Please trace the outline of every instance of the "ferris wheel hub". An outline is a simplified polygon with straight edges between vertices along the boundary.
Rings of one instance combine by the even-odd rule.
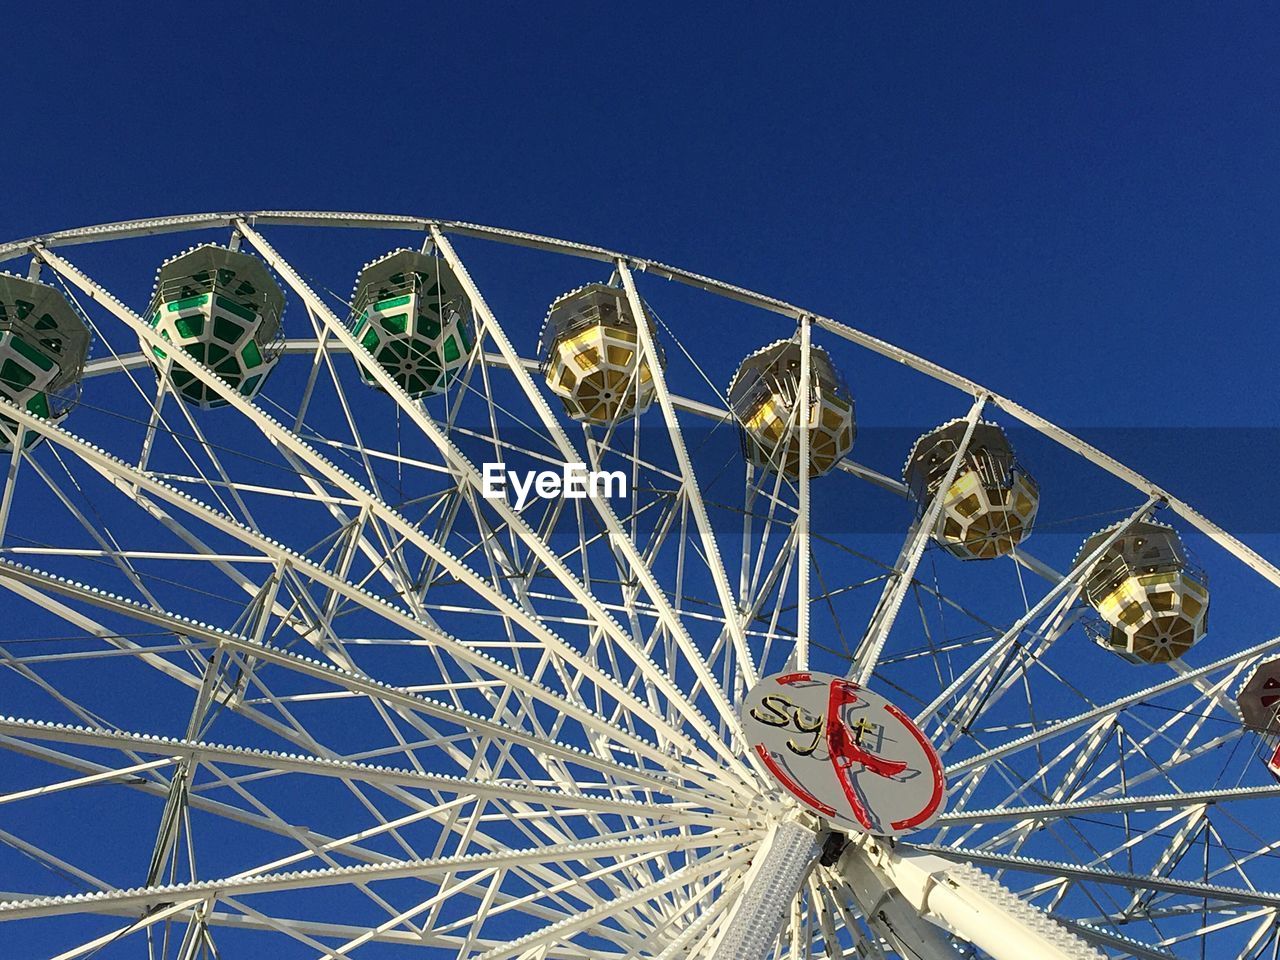
[[[808,671],[779,674],[762,679],[746,696],[741,714],[750,748],[772,777],[786,792],[834,828],[879,836],[898,836],[929,826],[942,811],[946,791],[942,764],[932,744],[904,712],[885,698],[845,678]]]

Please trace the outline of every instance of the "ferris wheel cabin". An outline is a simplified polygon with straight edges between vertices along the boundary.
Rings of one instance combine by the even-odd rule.
[[[411,397],[442,395],[467,363],[474,347],[472,308],[468,297],[449,265],[438,257],[408,249],[398,249],[366,265],[358,276],[353,295],[352,332],[384,372]],[[362,364],[358,366],[363,380],[374,387],[379,386],[374,374]]]
[[[1244,727],[1259,734],[1267,747],[1263,754],[1268,771],[1280,781],[1280,658],[1271,658],[1257,664],[1242,683],[1236,697],[1236,702]]]
[[[728,386],[728,402],[741,428],[744,453],[752,464],[771,473],[783,472],[790,480],[800,477],[800,428],[796,402],[800,391],[801,345],[791,339],[764,346],[744,359]],[[810,354],[810,382],[809,475],[814,477],[826,474],[851,451],[856,433],[853,398],[824,349],[812,346]]]
[[[1003,428],[988,422],[977,423],[954,480],[946,490],[940,490],[960,449],[968,422],[957,418],[920,437],[913,446],[903,470],[904,479],[921,510],[926,510],[936,496],[944,499],[932,537],[946,550],[961,559],[989,559],[1009,554],[1030,532],[1039,506],[1039,489],[1033,478],[1017,461]]]
[[[552,303],[541,331],[539,349],[544,376],[551,391],[559,396],[569,417],[602,426],[638,415],[647,409],[655,395],[649,358],[642,357],[636,320],[624,289],[595,282],[563,294]],[[647,306],[642,304],[659,365],[665,369],[665,357],[656,342],[656,327]]]
[[[1181,658],[1206,632],[1209,601],[1207,575],[1189,563],[1178,533],[1167,524],[1145,521],[1131,524],[1123,535],[1111,545],[1086,575],[1083,593],[1108,627],[1100,638],[1101,644],[1135,663],[1161,663]],[[1081,547],[1074,564],[1093,552],[1117,529],[1114,525],[1090,536]]]
[[[57,422],[65,416],[75,399],[89,348],[90,334],[84,322],[63,295],[51,285],[0,272],[0,397],[35,415]],[[0,450],[12,450],[11,434],[16,434],[17,422],[0,416]],[[40,440],[39,434],[27,433],[22,445],[30,447]]]
[[[183,349],[190,356],[206,365],[242,396],[253,399],[276,363],[283,345],[282,319],[284,294],[263,263],[254,256],[209,243],[189,250],[165,262],[160,268],[147,316],[161,338]],[[168,374],[181,398],[206,410],[223,405],[227,402],[190,372],[174,364]],[[151,348],[156,358],[163,362],[168,355],[162,348]]]

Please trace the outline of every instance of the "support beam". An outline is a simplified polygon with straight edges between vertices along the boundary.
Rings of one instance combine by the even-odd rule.
[[[454,797],[515,801],[568,812],[594,811],[645,820],[735,827],[736,821],[706,812],[694,812],[689,804],[652,804],[581,792],[572,793],[519,783],[461,777],[346,761],[214,744],[182,738],[163,737],[113,730],[102,730],[0,716],[0,737],[67,743],[162,756],[157,760],[0,797],[0,804],[70,788],[108,782],[183,760],[247,766],[282,774],[298,774],[431,791]]]
[[[147,910],[158,905],[212,903],[230,896],[241,896],[406,878],[427,880],[460,870],[469,872],[494,867],[512,867],[524,864],[573,863],[599,857],[624,856],[637,853],[654,853],[671,848],[672,839],[668,837],[564,843],[487,853],[270,874],[66,896],[27,898],[0,902],[0,922],[70,914],[110,913],[120,908]]]
[[[1049,722],[1041,729],[1004,744],[987,749],[976,755],[954,763],[945,769],[949,779],[967,771],[987,767],[994,761],[1029,748],[1068,731],[1090,723],[1100,717],[1110,715],[1185,685],[1193,685],[1195,680],[1213,673],[1270,653],[1280,647],[1280,637],[1276,637],[1146,688],[1067,718]]]
[[[658,583],[651,567],[616,514],[611,503],[593,485],[588,485],[588,498],[608,532],[610,544],[622,554],[630,573],[636,577],[669,632],[704,687],[720,708],[723,721],[736,739],[742,740],[741,725],[736,711],[673,607],[667,594]],[[463,286],[474,308],[483,321],[486,333],[498,348],[498,359],[514,377],[565,462],[580,462],[581,458],[564,429],[533,380],[530,369],[518,354],[465,265],[446,236],[436,227],[431,235],[439,250]]]
[[[969,810],[944,813],[936,822],[941,826],[1011,821],[1059,819],[1076,816],[1087,816],[1148,811],[1168,811],[1205,804],[1216,804],[1249,800],[1280,800],[1280,786],[1260,786],[1256,787],[1228,788],[1140,796],[1129,796],[1099,799],[1080,799],[1057,803]]]
[[[1040,874],[1071,880],[1098,883],[1134,890],[1154,891],[1196,898],[1266,907],[1280,907],[1280,891],[1251,890],[1208,883],[1110,870],[1098,867],[1084,867],[1059,861],[1050,861],[1006,855],[968,848],[950,848],[924,845],[914,849],[954,862],[982,864],[1002,869]]]
[[[866,684],[875,668],[882,650],[906,595],[912,585],[917,568],[926,546],[930,541],[945,503],[945,493],[954,483],[963,464],[970,443],[986,400],[986,394],[978,394],[966,417],[966,429],[939,489],[912,530],[855,656],[855,668],[850,675],[860,684]]]
[[[627,260],[619,258],[616,262],[616,268],[621,279],[636,323],[638,340],[643,354],[648,359],[654,391],[671,439],[672,449],[683,478],[682,488],[694,517],[710,574],[714,584],[733,646],[738,657],[746,689],[753,687],[759,678],[755,662],[746,641],[738,601],[734,598],[719,548],[683,436],[683,429],[679,422],[649,326],[645,321],[646,313]]]
[[[751,868],[744,879],[743,891],[731,908],[722,936],[711,954],[711,960],[767,960],[790,915],[792,904],[821,851],[813,829],[794,819],[775,824],[753,855]]]
[[[851,843],[839,866],[857,894],[865,916],[881,920],[881,930],[904,956],[916,955],[931,960],[955,957],[954,949],[939,935],[930,941],[929,930],[945,929],[982,950],[995,960],[1106,960],[1099,951],[974,867],[956,864],[901,845],[896,849],[870,837]]]
[[[447,703],[415,694],[363,675],[275,647],[256,644],[248,638],[153,609],[126,598],[119,597],[36,570],[0,561],[0,577],[92,603],[144,622],[210,642],[289,669],[358,694],[455,725],[476,735],[526,747],[532,752],[598,770],[625,783],[648,784],[663,791],[690,797],[667,775],[596,756],[581,749],[462,710]],[[645,744],[622,731],[613,731],[620,744]],[[640,752],[654,750],[651,744]],[[654,749],[656,759],[663,755]]]

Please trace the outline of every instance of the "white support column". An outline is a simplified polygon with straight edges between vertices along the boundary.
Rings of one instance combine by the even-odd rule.
[[[955,960],[958,953],[943,934],[945,930],[986,952],[994,960],[1106,960],[1099,951],[973,866],[956,864],[932,855],[894,850],[882,841],[867,837],[850,844],[839,866],[855,892],[855,898],[876,932],[888,939],[901,954],[929,960]]]
[[[724,927],[724,932],[711,955],[711,960],[768,960],[791,912],[791,906],[821,851],[814,830],[793,819],[776,824],[762,843],[744,880],[743,892],[732,908]]]

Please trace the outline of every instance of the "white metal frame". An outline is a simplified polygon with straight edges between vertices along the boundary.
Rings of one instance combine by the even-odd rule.
[[[736,596],[684,430],[689,417],[728,422],[724,407],[672,393],[647,323],[636,324],[676,469],[663,471],[640,449],[588,431],[581,453],[451,242],[464,236],[593,260],[613,269],[637,318],[644,314],[637,274],[662,277],[789,318],[801,343],[800,463],[808,462],[810,343],[822,333],[897,361],[971,397],[964,447],[985,407],[1001,411],[1132,486],[1142,498],[1131,520],[1165,507],[1276,587],[1277,567],[1162,488],[1008,398],[843,323],[708,277],[594,246],[454,221],[366,214],[266,211],[156,218],[60,232],[0,245],[0,262],[28,255],[146,348],[169,351],[155,396],[138,387],[148,424],[144,446],[128,459],[6,403],[0,413],[44,444],[9,456],[0,514],[0,583],[11,597],[101,645],[79,653],[14,653],[0,640],[0,661],[56,704],[60,722],[0,717],[0,746],[62,774],[36,787],[0,785],[0,810],[108,789],[163,801],[150,876],[142,887],[120,889],[42,845],[0,828],[0,842],[90,888],[90,894],[43,896],[15,889],[0,897],[0,922],[71,915],[125,918],[123,924],[50,956],[89,956],[139,934],[152,957],[216,955],[219,928],[277,934],[315,956],[343,957],[372,942],[472,958],[596,957],[607,940],[619,955],[726,956],[748,931],[772,930],[763,957],[947,956],[954,936],[996,957],[1170,956],[1169,949],[1247,927],[1241,958],[1279,949],[1280,898],[1249,877],[1280,841],[1267,838],[1229,865],[1209,863],[1209,849],[1242,824],[1224,819],[1245,801],[1275,799],[1280,788],[1196,783],[1198,763],[1241,735],[1230,696],[1244,669],[1280,648],[1280,638],[1263,640],[1123,695],[999,734],[973,732],[978,720],[1051,678],[1050,653],[1074,621],[1087,558],[1062,576],[1021,550],[1016,559],[1049,586],[923,705],[916,716],[945,755],[952,802],[931,842],[893,846],[856,838],[837,861],[814,862],[821,827],[772,785],[747,750],[735,706],[783,643],[796,670],[810,665],[817,547],[807,470],[792,487],[773,476],[753,488],[766,513],[757,528],[745,510],[744,557]],[[456,404],[439,416],[405,393],[360,346],[343,319],[261,231],[284,226],[382,229],[417,234],[449,264],[472,301],[480,344],[461,389],[488,407],[488,444],[562,462],[622,455],[635,473],[674,483],[674,494],[622,510],[602,496],[540,517],[480,496],[480,472],[463,451]],[[284,355],[312,365],[293,423],[233,391],[211,370],[159,338],[146,321],[58,251],[81,244],[207,229],[231,231],[266,260],[306,309],[314,337],[289,339]],[[73,657],[142,665],[193,691],[187,735],[163,739],[107,726],[89,705],[43,676]],[[293,475],[277,486],[242,479],[190,409],[166,400],[175,363],[215,391]],[[941,506],[926,506],[894,563],[882,565],[883,593],[851,667],[858,681],[874,683],[891,661],[890,635],[909,595],[927,585],[917,575]],[[203,816],[290,842],[296,850],[229,876],[200,878],[191,818]],[[167,610],[146,567],[161,563],[210,570],[244,605],[234,630]],[[370,445],[334,361],[353,357],[387,397],[379,399],[428,444],[416,457]],[[345,835],[329,835],[265,798],[282,777],[336,784],[368,818]],[[13,541],[15,500],[26,481],[46,485],[93,546]],[[279,916],[253,905],[266,892],[349,886],[378,923]],[[120,492],[176,546],[151,548],[91,516],[76,490],[91,477]],[[384,745],[347,755],[315,736],[301,715],[325,703],[360,709]],[[273,498],[311,505],[334,526],[324,552],[274,539],[260,504]],[[492,377],[510,378],[547,450],[529,450],[502,436]],[[369,648],[396,646],[422,654],[440,679],[415,687],[365,670]],[[380,471],[393,467],[439,478],[439,495],[426,510],[391,500]],[[223,709],[295,752],[215,744],[202,736]],[[60,563],[102,561],[131,586],[128,597],[56,573]],[[151,359],[115,350],[90,362],[86,377],[134,377]],[[348,440],[312,430],[312,398],[331,389]],[[1105,850],[1073,824],[1090,816],[1120,817],[1126,839]],[[453,636],[440,622],[465,612],[493,625],[482,638]],[[900,482],[848,460],[841,472],[904,495]],[[1060,841],[1064,859],[1023,855],[1039,830]],[[694,567],[712,586],[704,610],[683,596]],[[1178,707],[1162,722],[1135,712],[1165,697]],[[1204,876],[1188,880],[1179,865],[1203,847]],[[789,846],[776,839],[799,823],[816,841]],[[1158,935],[1135,942],[1118,926],[1137,919]],[[581,540],[567,555],[551,535],[570,526]],[[1150,871],[1116,868],[1138,850],[1149,856]],[[640,512],[659,517],[651,543],[641,538]],[[1105,909],[1096,892],[1115,889],[1124,902]],[[796,627],[780,626],[789,596]],[[706,644],[700,623],[712,623],[719,638]]]

